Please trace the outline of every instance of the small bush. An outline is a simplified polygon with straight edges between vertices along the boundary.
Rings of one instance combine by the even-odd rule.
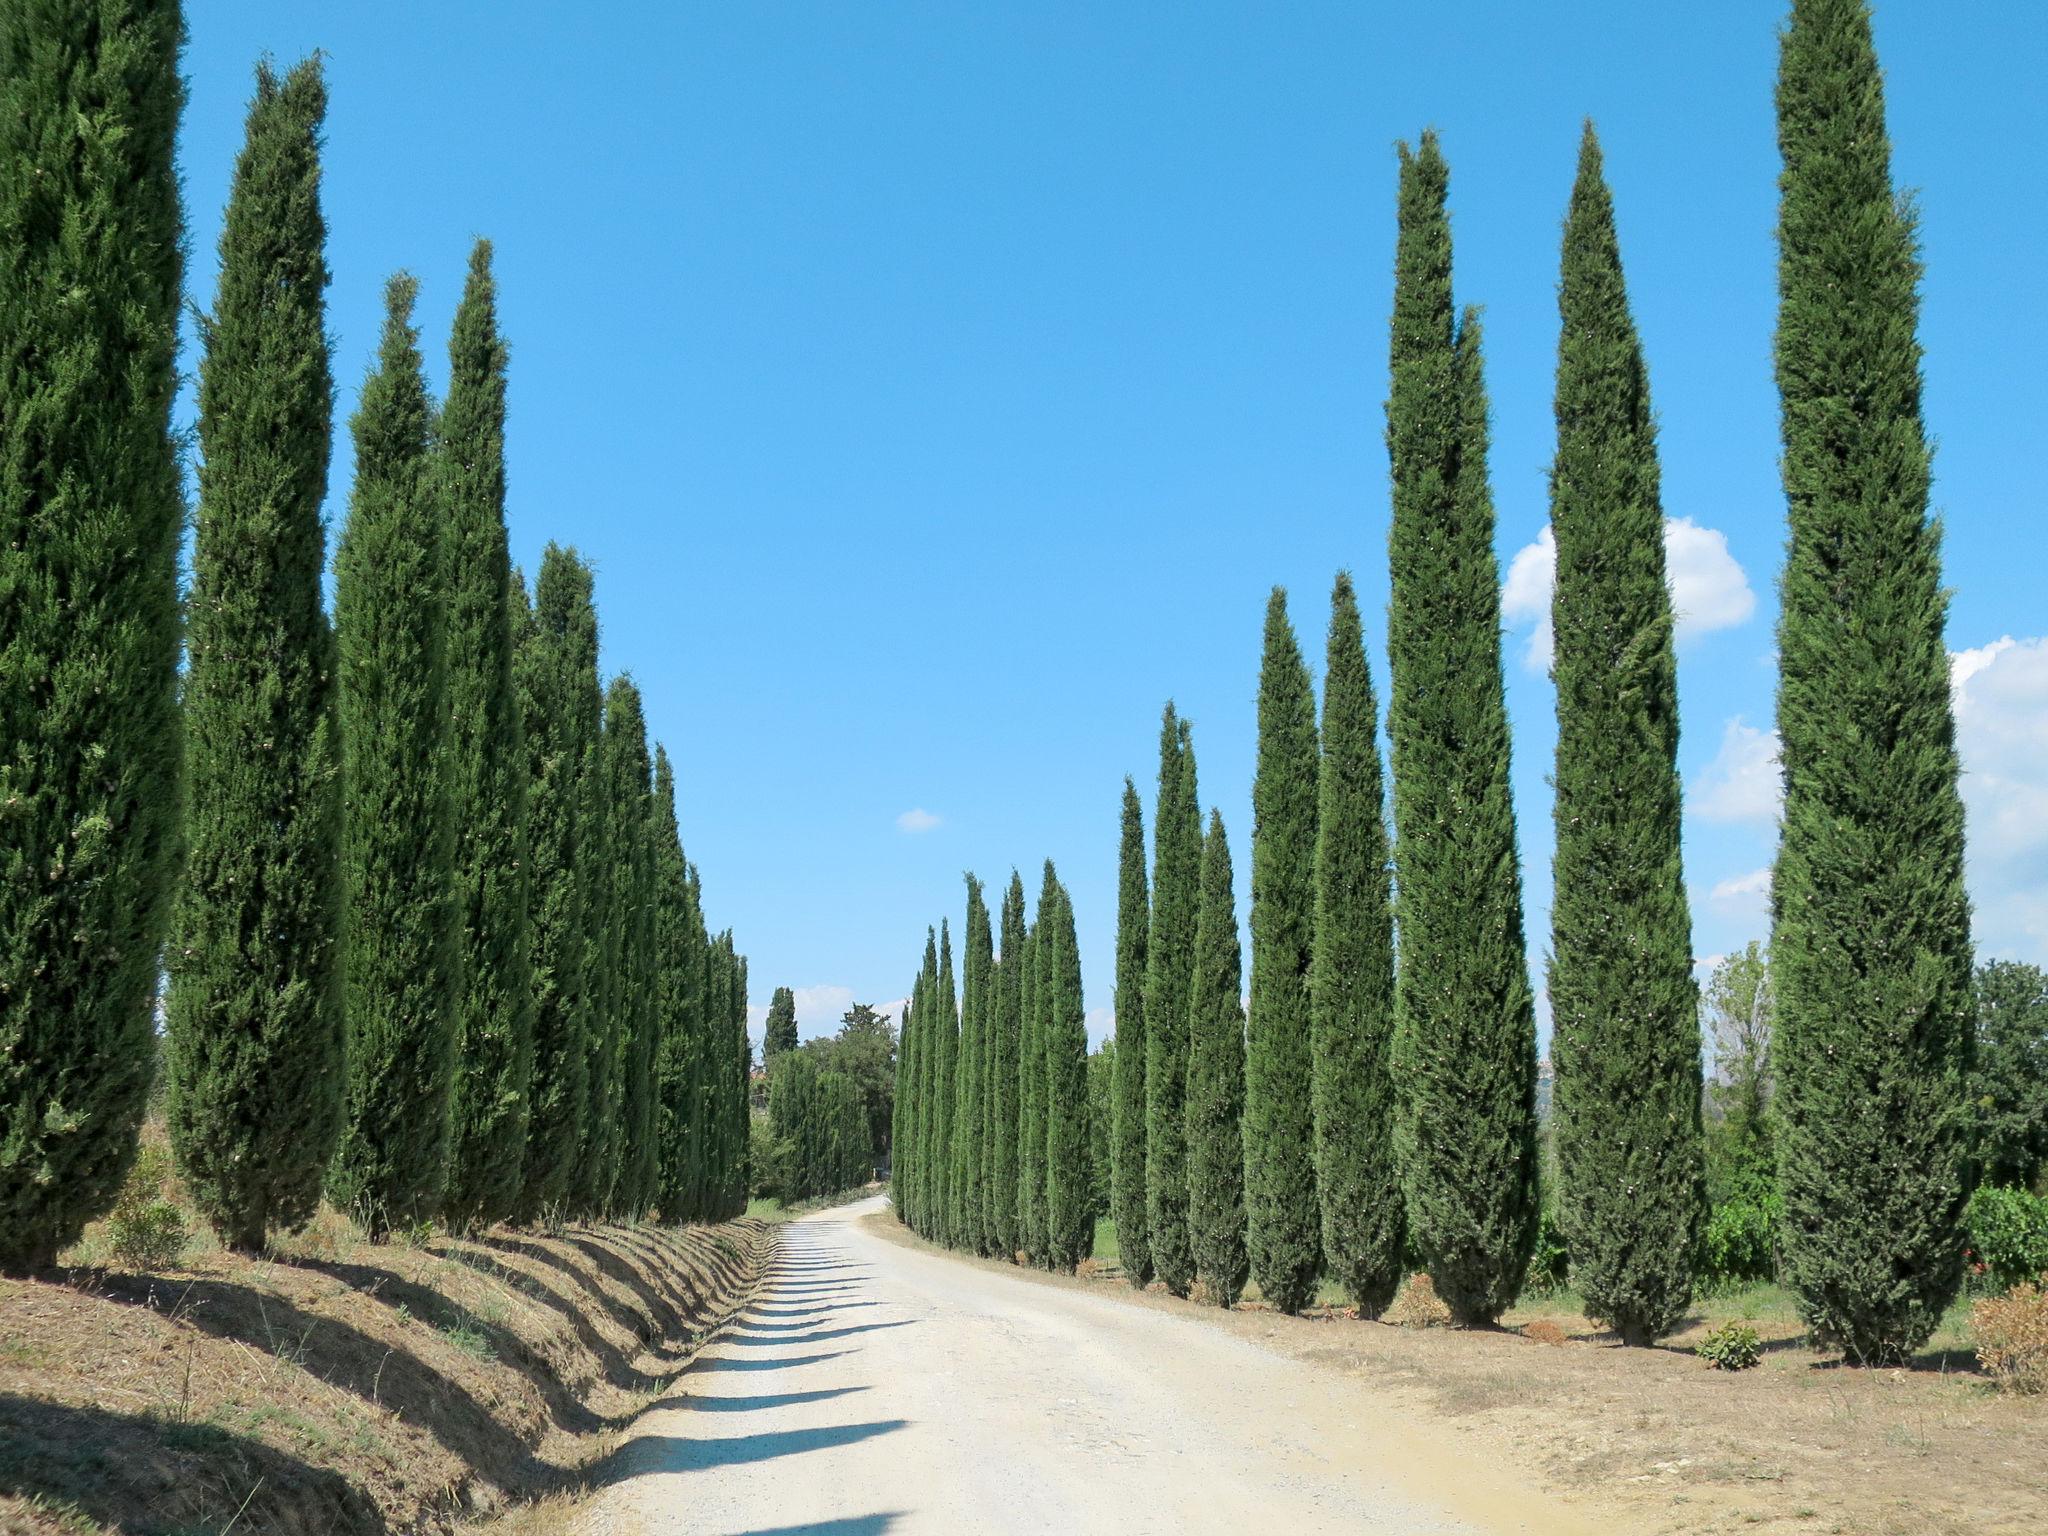
[[[190,1234],[183,1210],[166,1197],[172,1170],[170,1154],[162,1145],[144,1144],[105,1224],[109,1251],[113,1261],[123,1267],[145,1272],[174,1267],[185,1252]]]
[[[1438,1297],[1428,1273],[1416,1273],[1382,1315],[1382,1320],[1397,1326],[1420,1329],[1435,1326],[1447,1326],[1451,1320],[1450,1308]]]
[[[1532,1295],[1556,1295],[1569,1287],[1569,1253],[1562,1233],[1551,1210],[1545,1209],[1540,1216],[1537,1234],[1525,1280],[1524,1291]]]
[[[2048,1393],[2048,1293],[2039,1284],[2024,1281],[1999,1297],[1987,1298],[1974,1303],[1971,1316],[1980,1364],[2002,1388],[2021,1393]]]
[[[1759,1193],[1752,1191],[1713,1207],[1702,1233],[1698,1277],[1704,1288],[1715,1289],[1774,1278],[1776,1267],[1775,1234],[1782,1212],[1782,1200],[1775,1191]]]
[[[1976,1289],[2002,1293],[2048,1272],[2048,1197],[2036,1197],[2018,1188],[1984,1188],[1976,1189],[1963,1213],[1971,1281]]]
[[[1709,1333],[1696,1348],[1696,1354],[1713,1368],[1732,1371],[1744,1370],[1757,1366],[1761,1359],[1761,1342],[1755,1328],[1746,1322],[1730,1322]]]

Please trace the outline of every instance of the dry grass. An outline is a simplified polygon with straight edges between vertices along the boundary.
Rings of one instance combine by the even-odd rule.
[[[2023,1394],[2048,1393],[2048,1293],[2033,1283],[2021,1283],[2003,1296],[1982,1299],[1973,1307],[1972,1320],[1980,1363],[2001,1387]]]
[[[583,1467],[687,1362],[697,1345],[751,1290],[769,1234],[758,1221],[713,1228],[566,1227],[549,1237],[500,1229],[475,1237],[373,1246],[333,1212],[259,1259],[230,1254],[199,1237],[168,1267],[152,1271],[120,1267],[108,1232],[91,1230],[63,1269],[31,1281],[0,1280],[0,1532],[239,1532],[345,1536],[391,1530],[434,1532],[540,1500],[519,1536],[543,1536]]]

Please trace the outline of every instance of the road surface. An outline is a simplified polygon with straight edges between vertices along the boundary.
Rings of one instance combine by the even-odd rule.
[[[1563,1505],[1515,1470],[1488,1464],[1369,1384],[1281,1355],[1182,1310],[1147,1307],[892,1241],[860,1221],[885,1205],[879,1198],[789,1222],[759,1296],[700,1357],[667,1400],[641,1419],[614,1464],[619,1474],[586,1526],[593,1536],[965,1536],[969,1533],[1279,1533],[1283,1536],[1372,1533],[1585,1533],[1602,1527],[1585,1507]]]

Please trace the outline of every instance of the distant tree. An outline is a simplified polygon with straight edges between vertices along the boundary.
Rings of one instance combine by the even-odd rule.
[[[1698,990],[1692,974],[1691,921],[1682,868],[1676,672],[1655,436],[1646,369],[1627,298],[1612,207],[1596,135],[1587,123],[1564,232],[1551,505],[1557,563],[1553,605],[1557,718],[1553,932],[1548,987],[1553,1016],[1553,1123],[1559,1162],[1556,1213],[1588,1316],[1614,1327],[1625,1343],[1644,1346],[1679,1324],[1689,1307],[1704,1204]]]
[[[1115,1165],[1116,1043],[1112,1035],[1087,1058],[1091,1176],[1090,1201],[1092,1217],[1099,1219],[1110,1216]]]
[[[344,763],[344,860],[349,933],[377,939],[347,944],[348,1092],[344,1131],[329,1177],[330,1193],[376,1236],[431,1218],[441,1209],[449,1168],[456,970],[452,827],[446,777],[445,608],[440,542],[443,517],[427,454],[432,414],[411,314],[418,285],[404,275],[387,285],[384,335],[353,421],[357,460],[349,513],[337,552],[335,605]]]
[[[507,353],[498,329],[490,244],[475,245],[450,345],[450,384],[441,418],[436,458],[444,503],[443,560],[448,599],[448,773],[454,828],[457,973],[454,1145],[446,1214],[459,1227],[487,1224],[513,1214],[520,1193],[533,1057],[534,989],[530,966],[530,862],[526,840],[529,769],[514,668],[505,506],[504,433]]]
[[[1534,1005],[1528,979],[1499,638],[1499,586],[1486,464],[1488,433],[1477,314],[1453,310],[1446,166],[1432,132],[1414,150],[1402,145],[1388,430],[1393,483],[1389,641],[1399,908],[1397,1072],[1407,1091],[1401,1122],[1410,1230],[1440,1296],[1461,1324],[1489,1324],[1514,1301],[1523,1279],[1537,1223]]]
[[[1772,963],[1777,1002],[1777,1152],[1784,1211],[1781,1266],[1813,1336],[1860,1363],[1897,1364],[1926,1341],[1962,1282],[1961,1216],[1967,1163],[1972,954],[1938,525],[1929,519],[1930,457],[1921,417],[1917,239],[1911,207],[1893,188],[1882,79],[1865,0],[1794,0],[1782,43],[1777,101],[1780,154],[1780,314],[1776,340],[1790,534],[1781,591],[1778,709],[1785,801],[1773,890]]]
[[[1020,1118],[1019,1069],[1021,1043],[1022,987],[1026,941],[1025,895],[1020,875],[1014,870],[1000,910],[1001,953],[994,981],[993,1033],[990,1048],[993,1071],[990,1096],[990,1182],[987,1217],[994,1251],[1005,1257],[1014,1257],[1022,1245],[1018,1227]]]
[[[1268,1304],[1290,1315],[1312,1301],[1321,1264],[1320,1219],[1313,1145],[1313,1061],[1311,1002],[1319,752],[1313,690],[1288,614],[1284,589],[1274,588],[1266,612],[1258,712],[1258,749],[1255,781],[1251,912],[1252,970],[1243,1084],[1246,1205],[1251,1272]]]
[[[1714,1052],[1714,1077],[1705,1094],[1716,1115],[1716,1133],[1708,1145],[1722,1149],[1708,1164],[1717,1186],[1725,1186],[1728,1171],[1736,1166],[1753,1164],[1768,1167],[1775,1161],[1769,1120],[1773,1089],[1772,1039],[1774,1011],[1768,952],[1751,940],[1744,949],[1724,956],[1715,965],[1703,994],[1703,1011]],[[1714,1199],[1721,1199],[1722,1187],[1714,1188]]]
[[[788,986],[781,986],[773,993],[766,1021],[763,1046],[763,1064],[770,1064],[782,1052],[795,1049],[798,1044],[798,1028],[793,992]]]
[[[1212,1302],[1227,1309],[1242,1295],[1248,1272],[1244,1145],[1245,1054],[1240,955],[1229,850],[1221,814],[1212,810],[1202,858],[1194,985],[1190,997],[1189,1061],[1186,1104],[1191,1240],[1197,1273]]]
[[[1202,845],[1195,762],[1188,726],[1169,703],[1161,721],[1159,785],[1154,828],[1154,888],[1143,1005],[1146,1043],[1147,1248],[1154,1272],[1171,1293],[1185,1296],[1196,1274],[1188,1227],[1188,1166],[1184,1105],[1187,1079],[1189,994],[1193,978]]]
[[[2020,962],[1990,961],[1979,968],[1975,977],[1976,1045],[1971,1107],[1975,1130],[1975,1157],[1981,1181],[1992,1185],[2030,1187],[2039,1184],[2048,1165],[2048,976],[2038,967]]]
[[[1027,931],[1023,951],[1018,1059],[1019,1140],[1018,1145],[1018,1246],[1034,1265],[1044,1265],[1047,1251],[1045,1195],[1046,1111],[1044,1012],[1048,988],[1044,967],[1050,951],[1045,935],[1048,889],[1042,884],[1036,919]]]
[[[969,873],[967,910],[962,975],[960,1049],[956,1078],[953,1118],[954,1144],[949,1210],[954,1245],[975,1253],[983,1250],[984,1169],[982,1097],[985,971],[992,962],[992,938],[988,911],[979,880]]]
[[[179,798],[179,547],[185,513],[170,417],[176,388],[183,245],[175,140],[181,104],[182,7],[167,0],[48,0],[0,7],[0,275],[0,751],[0,1168],[0,1268],[40,1268],[112,1204],[132,1162],[151,1077],[154,998],[177,857]]]
[[[566,1212],[583,1124],[589,1115],[586,978],[593,864],[586,854],[591,819],[584,802],[584,765],[595,749],[599,724],[587,680],[595,675],[597,631],[590,569],[573,551],[551,543],[543,554],[531,611],[522,617],[516,608],[515,665],[528,770],[528,844],[530,861],[530,954],[534,1015],[528,1127],[517,1216],[526,1222]],[[700,1201],[693,1197],[691,1215],[702,1215]]]
[[[1404,1271],[1405,1214],[1395,1150],[1396,1095],[1390,1059],[1394,1024],[1394,939],[1377,715],[1355,594],[1348,574],[1339,573],[1333,594],[1325,683],[1316,862],[1316,920],[1312,979],[1316,1154],[1326,1262],[1366,1317],[1377,1317],[1391,1301]]]
[[[889,1020],[868,1004],[856,1002],[842,1017],[839,1031],[829,1039],[818,1042],[826,1067],[847,1077],[856,1092],[867,1129],[865,1160],[872,1168],[890,1151],[898,1058],[898,1037]]]
[[[1050,860],[1047,869],[1055,900],[1049,923],[1040,919],[1047,936],[1047,960],[1043,970],[1047,994],[1042,1004],[1045,1062],[1046,1171],[1045,1176],[1046,1250],[1050,1267],[1071,1273],[1092,1252],[1095,1225],[1084,996],[1072,905],[1067,891],[1054,879]]]
[[[228,1247],[258,1251],[270,1229],[296,1227],[313,1214],[341,1125],[345,1038],[340,993],[339,742],[335,716],[333,635],[320,599],[333,395],[325,321],[326,264],[319,139],[327,99],[317,57],[279,76],[261,64],[220,241],[221,279],[214,310],[201,327],[198,438],[201,454],[183,705],[187,743],[186,868],[166,957],[170,1135],[188,1191]]]
[[[1112,1204],[1124,1277],[1139,1290],[1151,1280],[1152,1266],[1146,1232],[1146,1048],[1143,995],[1151,919],[1141,807],[1133,781],[1126,776],[1122,803],[1119,860],[1119,893],[1115,995],[1116,1038],[1122,1048],[1110,1057],[1116,1064],[1111,1106],[1114,1117],[1101,1122],[1114,1140]]]

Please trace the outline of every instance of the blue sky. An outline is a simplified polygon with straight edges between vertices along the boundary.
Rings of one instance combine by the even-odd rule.
[[[1093,1033],[1109,1023],[1118,795],[1129,771],[1150,805],[1159,708],[1170,695],[1193,720],[1203,800],[1221,807],[1245,872],[1260,622],[1269,587],[1284,584],[1317,673],[1333,572],[1356,572],[1382,690],[1388,484],[1382,439],[1396,141],[1436,125],[1450,160],[1459,298],[1485,306],[1515,766],[1534,961],[1548,925],[1552,689],[1530,654],[1541,606],[1558,232],[1583,117],[1600,125],[1662,430],[1665,502],[1689,615],[1680,663],[1696,951],[1710,957],[1763,933],[1772,825],[1772,633],[1783,530],[1772,376],[1775,4],[1410,5],[699,3],[564,9],[523,0],[274,5],[218,0],[191,6],[184,160],[196,299],[211,300],[218,226],[256,58],[328,53],[331,314],[345,417],[374,345],[384,275],[413,269],[436,376],[471,239],[494,239],[512,359],[510,536],[529,572],[549,538],[575,543],[596,563],[605,668],[631,670],[677,766],[683,830],[715,923],[736,928],[759,1008],[778,983],[797,987],[805,1034],[829,1031],[847,999],[894,1000],[908,987],[928,923],[962,910],[964,869],[997,883],[1052,856],[1074,895]],[[2006,2],[1888,3],[1877,11],[1900,184],[1917,189],[1928,268],[1922,329],[1950,585],[1980,947],[2048,962],[2048,519],[2043,519],[2048,187],[2048,14]],[[337,453],[330,519],[346,508],[347,454]]]

